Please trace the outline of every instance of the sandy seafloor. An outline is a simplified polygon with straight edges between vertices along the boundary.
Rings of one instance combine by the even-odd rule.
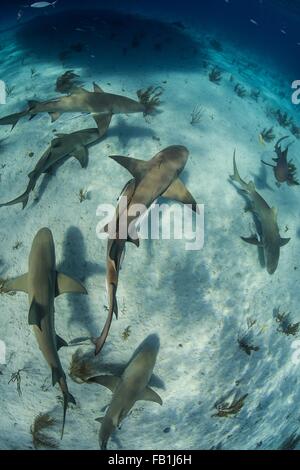
[[[41,179],[25,210],[20,205],[0,208],[1,278],[13,277],[27,271],[28,255],[35,232],[44,225],[51,228],[55,240],[58,269],[81,279],[88,289],[89,297],[61,296],[55,301],[57,333],[66,339],[98,334],[106,319],[105,268],[106,242],[96,238],[97,206],[101,203],[115,203],[121,189],[130,178],[127,171],[106,157],[112,153],[148,159],[161,149],[172,144],[187,145],[190,156],[182,177],[197,201],[205,204],[205,247],[199,253],[185,251],[185,241],[142,241],[139,249],[132,245],[128,247],[119,282],[118,297],[121,313],[118,321],[114,320],[104,351],[95,361],[95,367],[102,372],[107,364],[125,364],[146,335],[158,333],[161,345],[155,371],[164,386],[157,390],[163,399],[163,407],[149,402],[139,402],[109,443],[109,449],[278,449],[299,427],[299,366],[292,361],[292,338],[280,333],[273,315],[274,307],[291,314],[294,322],[299,321],[300,188],[284,186],[277,188],[272,170],[260,164],[262,156],[270,162],[275,141],[263,146],[257,137],[263,128],[273,127],[276,138],[289,134],[294,142],[288,153],[298,167],[300,142],[265,111],[269,107],[285,109],[292,115],[296,110],[290,103],[290,83],[268,62],[248,51],[237,51],[229,44],[223,43],[223,52],[218,52],[209,46],[209,33],[187,29],[179,35],[188,35],[199,51],[192,53],[174,42],[161,51],[149,46],[156,37],[123,55],[124,37],[96,37],[94,32],[77,32],[69,43],[82,41],[91,45],[81,53],[72,53],[62,64],[57,55],[61,50],[55,42],[42,45],[44,53],[30,49],[30,43],[21,49],[22,42],[13,31],[1,35],[0,75],[14,90],[1,110],[1,116],[21,110],[29,98],[54,98],[55,79],[66,69],[74,69],[80,74],[85,86],[90,88],[95,80],[103,89],[135,98],[137,88],[162,84],[164,91],[160,112],[146,122],[141,115],[114,116],[106,138],[89,151],[89,167],[83,171],[75,159],[69,159],[52,176]],[[39,350],[27,320],[28,302],[26,295],[18,292],[15,296],[1,295],[0,336],[7,344],[7,366],[1,366],[0,387],[0,449],[33,449],[30,427],[37,414],[48,412],[58,419],[51,435],[59,440],[62,410],[57,398],[60,389],[52,389],[49,370]],[[47,115],[40,115],[30,121],[22,120],[11,133],[8,127],[0,128],[1,150],[1,203],[20,195],[26,187],[28,174],[50,142],[54,131],[68,132],[94,126],[89,116],[78,117],[65,114],[52,125]],[[282,236],[291,236],[291,242],[282,249],[278,269],[271,277],[260,264],[256,248],[241,242],[240,235],[248,236],[253,224],[251,215],[244,212],[244,200],[229,182],[234,148],[241,176],[255,181],[258,189],[271,206],[278,208],[278,221]],[[78,402],[68,410],[64,440],[58,443],[61,449],[98,449],[98,424],[95,419],[110,399],[110,392],[99,386],[76,384],[68,377],[69,388]],[[243,408],[234,418],[213,417],[215,403],[248,394]],[[247,318],[256,319],[252,340],[261,349],[249,356],[238,347],[238,338],[247,328]],[[232,91],[238,81],[247,89],[258,88],[262,93],[257,102],[248,96],[242,99]],[[224,71],[220,85],[208,81],[208,71],[216,64]],[[190,114],[197,104],[205,109],[200,124],[190,125]],[[76,347],[60,350],[61,360],[66,373]],[[16,382],[8,383],[12,374],[21,369],[22,397],[18,395]],[[89,200],[79,203],[79,189],[88,190]],[[128,325],[132,333],[126,342],[122,338],[122,333]],[[81,350],[92,355],[93,348],[86,344]],[[33,66],[38,74],[30,76]]]

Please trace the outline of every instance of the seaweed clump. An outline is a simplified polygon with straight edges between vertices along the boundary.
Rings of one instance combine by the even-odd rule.
[[[220,70],[216,67],[214,67],[209,73],[209,80],[214,83],[216,84],[220,84],[222,78],[222,74],[221,70]]]
[[[82,354],[82,349],[77,349],[71,358],[71,362],[69,370],[69,374],[72,380],[78,383],[83,383],[87,381],[91,377],[95,374],[95,369],[90,359]]]
[[[242,98],[246,97],[247,93],[246,89],[240,84],[239,83],[235,85],[234,90],[237,95],[241,98]]]
[[[41,413],[34,419],[34,423],[31,425],[30,430],[32,437],[33,446],[36,450],[45,447],[43,448],[58,449],[59,445],[56,439],[50,437],[45,434],[45,430],[50,428],[55,424],[55,420],[50,415]]]
[[[163,92],[163,88],[160,86],[155,87],[153,86],[149,86],[148,88],[144,89],[139,89],[137,92],[137,96],[141,104],[145,107],[144,116],[151,114],[152,114],[161,103],[161,99],[160,98]]]
[[[300,435],[299,435],[295,432],[285,439],[279,447],[278,450],[295,450],[298,445],[300,442]]]
[[[216,415],[215,413],[212,417],[222,417],[227,418],[233,416],[234,416],[240,412],[244,405],[245,400],[249,394],[245,394],[245,395],[238,399],[234,399],[229,403],[225,401],[214,405],[217,411]]]
[[[202,120],[204,113],[204,109],[200,106],[195,106],[192,112],[191,113],[191,117],[190,124],[193,125],[200,123],[201,119]]]
[[[284,128],[287,128],[291,126],[293,122],[292,118],[290,117],[289,116],[287,112],[283,112],[279,109],[275,111],[275,116],[280,126]]]
[[[272,142],[275,138],[274,132],[273,131],[273,127],[272,127],[269,129],[264,128],[262,132],[260,133],[261,137],[262,138],[264,142]]]
[[[286,312],[280,313],[279,309],[275,309],[274,312],[274,316],[276,321],[279,325],[277,329],[277,331],[282,333],[288,336],[296,336],[298,333],[300,329],[300,322],[296,323],[292,323],[290,313],[291,312],[285,313]]]
[[[78,86],[78,83],[76,79],[79,78],[79,74],[78,76],[73,70],[69,70],[60,76],[59,76],[56,82],[56,86],[55,91],[59,92],[60,93],[70,93],[74,88],[74,87]]]

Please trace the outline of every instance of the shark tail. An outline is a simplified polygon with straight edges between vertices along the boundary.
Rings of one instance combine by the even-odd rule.
[[[111,325],[113,317],[114,312],[117,318],[118,312],[116,296],[116,288],[112,283],[109,287],[109,303],[110,303],[108,315],[105,324],[101,333],[99,337],[94,340],[95,346],[95,355],[98,355],[101,351],[104,345],[108,335]]]
[[[28,114],[28,110],[12,114],[4,117],[0,119],[0,125],[11,125],[13,130],[14,128],[20,119],[24,116]]]
[[[61,439],[62,439],[64,434],[64,430],[66,418],[66,413],[68,406],[69,403],[74,403],[72,404],[76,405],[76,403],[75,399],[71,393],[67,390],[66,392],[63,392],[63,421],[61,433]]]
[[[236,161],[236,150],[234,151],[233,160],[233,166],[234,174],[232,175],[230,175],[231,180],[239,184],[243,190],[249,193],[254,190],[255,190],[254,183],[252,182],[248,183],[248,184],[241,178],[237,168]]]
[[[23,210],[26,206],[28,202],[29,196],[31,189],[27,189],[22,195],[13,200],[6,203],[0,204],[0,207],[15,205],[15,204],[22,203],[22,208]]]

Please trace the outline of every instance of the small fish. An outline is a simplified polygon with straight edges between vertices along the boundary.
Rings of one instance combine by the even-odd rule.
[[[20,21],[23,16],[23,10],[20,9],[17,14],[17,21]]]
[[[51,3],[52,2],[45,2],[47,1],[40,2],[36,2],[30,5],[28,5],[28,7],[35,8],[46,8],[50,6],[55,7],[55,5],[58,1],[59,0],[55,0],[55,1]]]
[[[251,23],[257,26],[259,25],[257,21],[251,18],[250,21]]]
[[[285,35],[288,33],[283,29],[281,29],[280,32]]]
[[[266,144],[264,139],[261,133],[259,135],[259,142],[261,145],[265,145]]]

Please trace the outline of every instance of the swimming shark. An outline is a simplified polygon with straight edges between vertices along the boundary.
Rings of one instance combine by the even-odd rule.
[[[81,87],[73,87],[70,94],[50,100],[42,102],[34,100],[28,101],[28,108],[20,113],[13,114],[0,119],[0,125],[11,125],[15,126],[19,119],[25,115],[32,117],[39,113],[49,113],[53,122],[57,120],[63,113],[73,113],[77,112],[84,113],[88,113],[92,115],[97,124],[99,131],[103,130],[104,122],[106,122],[108,128],[113,114],[132,113],[147,113],[147,105],[143,103],[124,96],[104,92],[95,82],[94,85],[94,91],[90,92]]]
[[[248,238],[240,237],[246,242],[257,246],[263,248],[267,271],[272,275],[276,270],[278,265],[280,253],[280,248],[285,245],[290,241],[290,238],[281,238],[277,221],[277,210],[274,208],[270,208],[267,203],[257,191],[253,182],[246,183],[240,176],[237,168],[235,152],[234,153],[233,160],[234,174],[230,176],[231,180],[238,183],[249,198],[251,205],[251,210],[257,218],[261,229],[261,236],[259,240],[256,234]]]
[[[109,389],[113,394],[111,402],[104,417],[96,419],[101,423],[99,435],[99,445],[102,450],[106,449],[109,438],[122,421],[129,413],[135,403],[139,400],[151,401],[162,405],[162,398],[148,385],[155,365],[158,352],[159,343],[145,340],[142,344],[125,369],[121,377],[109,375],[96,376],[89,379],[87,383],[97,383]]]
[[[296,168],[292,161],[288,161],[287,157],[290,144],[283,151],[281,147],[281,142],[290,136],[285,136],[278,140],[275,146],[275,150],[277,157],[272,160],[277,164],[273,165],[262,160],[262,163],[273,168],[274,174],[277,181],[277,185],[280,186],[280,184],[286,182],[289,186],[294,185],[298,185],[300,184],[297,180],[295,175],[296,173]]]
[[[128,182],[121,196],[126,197],[125,208],[123,203],[121,213],[119,205],[114,220],[102,229],[109,234],[107,253],[107,289],[109,300],[109,310],[105,325],[99,337],[93,340],[96,345],[95,354],[100,352],[105,342],[110,328],[114,311],[117,317],[117,308],[116,293],[121,262],[124,256],[125,242],[131,242],[139,247],[139,239],[134,224],[143,212],[141,208],[145,211],[150,207],[157,198],[161,196],[179,201],[185,204],[189,204],[194,211],[198,212],[196,201],[178,177],[186,165],[189,153],[185,146],[173,145],[162,150],[150,160],[146,161],[116,155],[110,157],[128,170],[134,178]],[[138,216],[134,210],[136,206],[139,211]]]
[[[198,212],[197,203],[182,181],[177,177],[183,170],[188,160],[189,152],[186,147],[179,145],[172,145],[162,150],[151,159],[147,161],[117,155],[113,155],[109,157],[128,170],[134,178],[136,187],[132,188],[132,193],[127,206],[126,230],[127,236],[127,241],[132,242],[139,247],[139,240],[132,223],[149,208],[157,198],[162,197],[175,200],[190,205],[193,211]],[[134,212],[134,207],[139,206],[139,212],[138,217]],[[105,227],[106,232],[109,226]],[[144,210],[140,210],[143,206]],[[122,222],[126,219],[122,218]]]
[[[21,291],[27,293],[30,305],[28,319],[29,325],[32,325],[39,347],[52,372],[52,382],[53,386],[58,383],[63,395],[64,406],[63,407],[63,424],[61,438],[63,435],[67,408],[69,402],[76,404],[74,397],[69,392],[64,371],[59,358],[58,351],[61,347],[69,345],[61,337],[56,334],[54,322],[54,300],[56,296],[65,293],[72,293],[87,294],[85,287],[80,283],[72,278],[56,271],[55,248],[52,233],[48,228],[42,228],[37,233],[33,241],[29,257],[28,269],[28,273],[11,280],[5,281],[4,288],[4,292],[15,291]]]
[[[107,319],[99,337],[94,340],[96,346],[95,355],[99,354],[105,342],[108,335],[114,312],[118,319],[118,308],[116,295],[118,283],[119,274],[125,254],[125,240],[115,240],[113,237],[109,237],[107,244],[106,269],[106,287],[109,305]],[[131,198],[135,188],[135,180],[131,179],[126,185],[124,189],[121,193],[120,197],[126,197],[128,201]],[[120,214],[120,207],[118,203],[114,219],[117,228]]]
[[[15,199],[6,203],[0,204],[0,207],[22,203],[24,209],[27,205],[30,192],[33,191],[39,178],[42,174],[50,171],[53,166],[67,157],[75,157],[84,169],[88,163],[88,147],[100,140],[101,136],[97,128],[91,128],[67,134],[56,134],[56,138],[53,139],[49,147],[45,152],[37,163],[33,171],[29,173],[29,183],[24,193]]]

